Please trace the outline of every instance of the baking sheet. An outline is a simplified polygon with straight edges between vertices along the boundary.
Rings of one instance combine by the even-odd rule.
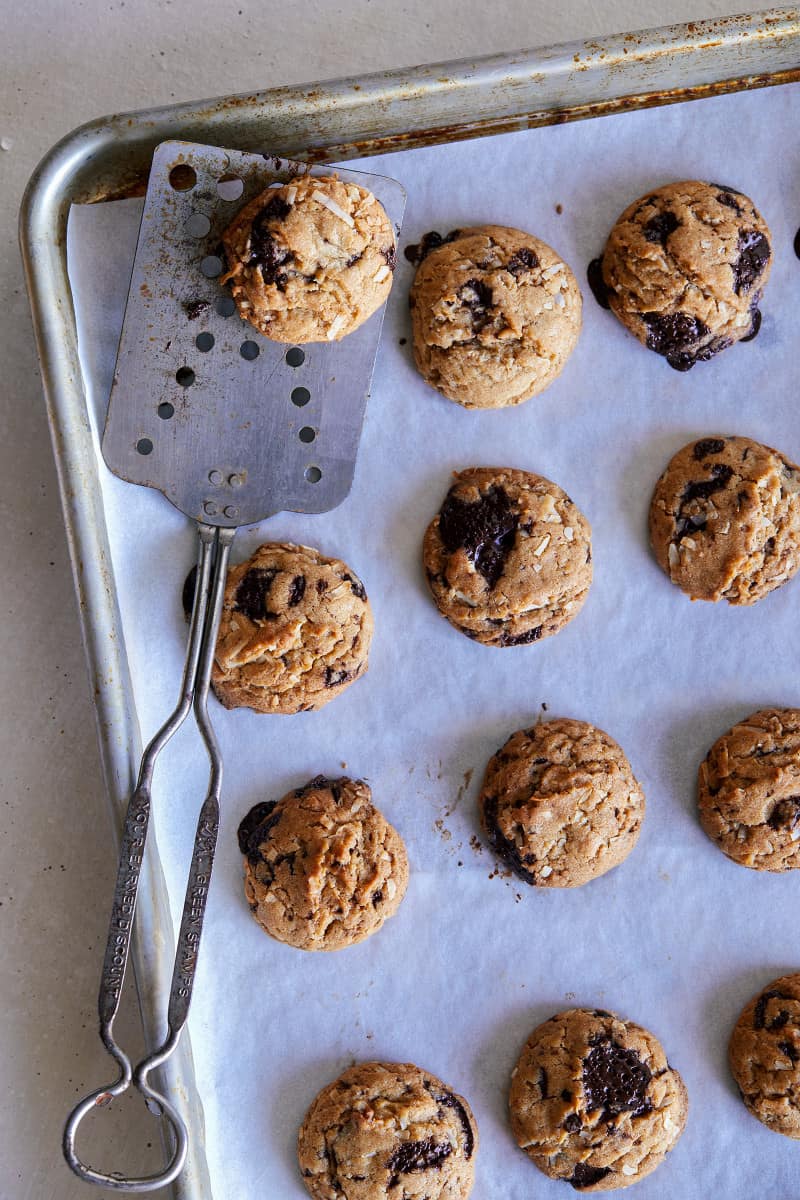
[[[284,514],[238,535],[233,554],[243,559],[264,539],[304,541],[349,562],[365,581],[376,615],[369,674],[319,713],[276,718],[212,707],[225,758],[222,828],[190,1025],[215,1195],[304,1196],[293,1151],[298,1124],[317,1090],[353,1061],[374,1058],[417,1062],[469,1097],[480,1129],[475,1196],[565,1195],[515,1148],[504,1112],[510,1072],[526,1036],[537,1022],[572,1003],[608,1007],[651,1028],[686,1081],[692,1105],[686,1132],[665,1165],[636,1188],[637,1197],[795,1194],[800,1148],[757,1123],[741,1105],[725,1064],[726,1039],[742,1005],[771,978],[800,967],[797,930],[798,876],[762,876],[728,863],[699,830],[694,811],[695,768],[716,736],[761,705],[800,705],[795,646],[800,580],[747,610],[691,602],[660,573],[647,548],[646,514],[653,483],[672,453],[691,438],[720,431],[752,436],[800,459],[796,312],[800,270],[791,245],[800,217],[800,86],[792,86],[372,159],[362,167],[394,175],[409,191],[402,246],[428,231],[488,222],[524,227],[558,248],[582,282],[614,219],[632,198],[669,179],[709,177],[750,193],[772,228],[775,259],[759,337],[682,376],[644,350],[584,291],[584,334],[562,377],[544,395],[508,412],[465,412],[426,387],[412,368],[407,302],[412,269],[401,256],[389,304],[353,489],[341,508],[319,517]],[[515,466],[546,474],[566,489],[592,522],[595,580],[583,612],[557,636],[530,646],[501,650],[470,643],[437,615],[420,567],[420,539],[448,486],[450,471],[474,464]],[[269,940],[251,919],[243,895],[235,826],[249,807],[321,773],[367,777],[376,802],[407,839],[412,869],[408,894],[396,917],[365,943],[331,955],[307,955]],[[502,874],[480,841],[474,801],[486,761],[513,730],[552,714],[592,720],[621,742],[646,790],[648,809],[639,844],[624,866],[582,889],[536,891]],[[104,498],[136,702],[145,738],[160,724],[177,694],[185,636],[179,590],[196,553],[190,524],[156,493],[129,486],[103,471]],[[101,430],[141,205],[128,201],[72,211],[68,258],[92,421]],[[154,817],[174,915],[179,913],[196,812],[206,785],[206,761],[197,736],[184,730],[158,764]]]

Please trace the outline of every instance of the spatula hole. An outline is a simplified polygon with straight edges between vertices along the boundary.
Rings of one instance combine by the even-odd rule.
[[[174,406],[167,402],[163,402],[158,407],[157,412],[159,417],[164,420],[167,420],[173,417],[174,413]]]
[[[285,360],[288,365],[292,367],[298,367],[305,361],[305,354],[303,350],[298,347],[293,347],[286,353]]]
[[[299,439],[304,443],[310,443],[314,441],[316,437],[316,431],[310,427],[303,427],[299,432]]]
[[[186,233],[193,238],[201,238],[205,236],[209,233],[211,226],[211,221],[205,214],[199,213],[193,213],[186,222],[185,227]]]
[[[180,367],[176,373],[175,378],[178,384],[183,387],[186,388],[190,387],[195,381],[195,373],[191,368],[185,367]]]
[[[149,455],[153,449],[153,444],[151,440],[147,438],[142,438],[137,442],[136,447],[137,451],[142,455]]]
[[[254,361],[259,355],[260,349],[257,343],[247,340],[240,345],[240,354],[246,361]]]
[[[303,387],[297,387],[291,393],[291,400],[294,405],[298,407],[302,407],[309,403],[311,397],[309,390]]]
[[[217,183],[217,192],[221,199],[228,201],[233,201],[239,199],[243,193],[244,187],[243,181],[239,178],[229,174],[221,176]]]
[[[215,340],[212,334],[207,332],[201,332],[195,340],[196,347],[202,352],[207,352],[211,350],[214,345]]]
[[[226,318],[234,314],[236,307],[234,300],[228,296],[222,296],[217,302],[216,307],[216,311],[221,317]]]
[[[192,189],[195,185],[197,181],[197,174],[189,164],[181,163],[173,167],[169,174],[169,181],[173,189],[177,191],[187,191]]]
[[[223,267],[222,259],[215,255],[205,256],[200,265],[200,269],[203,275],[208,278],[216,278],[222,273]]]
[[[315,483],[319,482],[322,476],[321,470],[316,466],[311,466],[306,469],[304,474],[307,481],[311,483]]]

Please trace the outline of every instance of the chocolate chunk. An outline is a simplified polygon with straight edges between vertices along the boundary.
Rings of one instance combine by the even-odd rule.
[[[513,254],[506,266],[506,270],[517,278],[521,275],[539,266],[539,260],[534,251],[524,246]]]
[[[396,269],[397,261],[397,252],[395,244],[390,246],[381,248],[381,253],[385,260],[386,264],[392,272]]]
[[[470,502],[459,499],[452,488],[442,506],[439,517],[439,533],[445,547],[450,553],[463,548],[479,573],[485,578],[490,588],[494,588],[502,575],[505,562],[514,545],[518,523],[518,517],[505,490],[493,484],[478,500]]]
[[[348,681],[351,677],[350,672],[343,670],[336,671],[332,667],[328,666],[325,670],[325,685],[329,688],[339,685]]]
[[[507,634],[503,635],[499,641],[499,645],[504,647],[528,644],[541,639],[543,626],[538,626],[518,635]]]
[[[800,260],[800,229],[798,229],[793,242],[793,247],[796,255]]]
[[[189,320],[194,320],[200,317],[202,313],[210,308],[210,301],[199,299],[183,303],[183,308]]]
[[[757,1001],[754,1013],[754,1030],[764,1029],[768,1030],[782,1028],[786,1025],[789,1019],[789,1012],[782,1008],[774,1019],[769,1023],[766,1018],[766,1011],[768,1003],[773,1000],[782,1000],[793,1003],[795,998],[775,990],[768,990]]]
[[[576,1132],[581,1129],[582,1125],[581,1118],[575,1113],[570,1113],[565,1119],[563,1124],[564,1128],[567,1132]]]
[[[190,570],[187,575],[183,585],[181,598],[183,611],[187,622],[191,619],[194,603],[197,578],[197,565],[194,565]]]
[[[733,209],[737,215],[741,215],[743,210],[735,196],[742,194],[730,188],[716,183],[712,183],[708,186],[721,189],[719,193],[716,197],[717,202]]]
[[[277,569],[256,567],[250,569],[241,580],[236,591],[234,609],[242,613],[250,620],[254,622],[270,617],[274,618],[276,614],[267,613],[265,606],[266,597],[277,574]]]
[[[522,856],[515,843],[507,838],[500,829],[497,820],[498,799],[494,796],[488,796],[483,799],[483,811],[486,830],[490,845],[499,858],[509,866],[521,879],[530,884],[535,885],[537,881],[535,875],[529,868],[534,861],[531,855]]]
[[[650,1111],[651,1105],[647,1097],[647,1089],[652,1076],[651,1071],[635,1051],[621,1047],[609,1037],[600,1037],[583,1063],[582,1082],[588,1110],[602,1109],[604,1121],[624,1112],[631,1112],[634,1117]]]
[[[751,309],[752,321],[750,330],[747,335],[739,340],[743,343],[753,341],[758,334],[760,330],[762,322],[762,314],[759,308],[756,307]]]
[[[591,290],[597,302],[602,308],[609,310],[611,306],[609,300],[609,291],[603,277],[602,264],[602,256],[592,260],[589,264],[587,271],[587,280]]]
[[[472,278],[459,288],[458,295],[462,305],[470,310],[473,329],[478,332],[488,323],[489,319],[488,311],[492,304],[492,290],[487,284],[480,280]]]
[[[740,232],[738,238],[738,257],[732,268],[734,279],[734,289],[737,295],[743,291],[748,292],[756,280],[762,273],[770,257],[770,244],[763,233],[754,230]]]
[[[430,1137],[423,1140],[404,1142],[393,1152],[386,1165],[392,1176],[388,1185],[390,1189],[398,1185],[400,1175],[440,1166],[452,1153],[453,1147],[449,1142],[436,1142]]]
[[[714,464],[711,468],[711,474],[712,478],[708,480],[691,482],[685,488],[682,495],[682,505],[686,504],[695,499],[706,499],[727,485],[733,474],[732,468],[726,464]]]
[[[267,222],[282,218],[290,211],[290,207],[278,197],[274,197],[253,221],[250,234],[250,254],[249,263],[260,267],[263,280],[267,284],[286,282],[286,272],[280,269],[294,260],[294,255],[289,250],[278,243],[271,232],[267,229]]]
[[[542,1099],[548,1098],[549,1081],[547,1072],[545,1068],[540,1066],[538,1069],[538,1083]]]
[[[572,1176],[567,1180],[576,1190],[589,1187],[597,1183],[606,1177],[610,1172],[610,1168],[602,1167],[594,1167],[590,1166],[585,1163],[580,1163],[575,1166]]]
[[[562,1089],[561,1098],[565,1103],[569,1103],[572,1099],[572,1093],[567,1089]]]
[[[461,233],[461,229],[455,229],[443,237],[436,231],[431,231],[423,235],[420,243],[407,245],[404,250],[405,257],[413,264],[419,266],[429,253],[440,246],[455,240]]]
[[[646,240],[652,243],[659,242],[664,248],[668,237],[680,224],[674,213],[667,211],[658,214],[651,218],[643,227]]]
[[[288,602],[289,607],[297,606],[303,598],[306,588],[306,580],[305,576],[299,575],[293,578],[290,588],[290,592]]]
[[[359,252],[352,255],[348,258],[345,264],[346,267],[349,268],[356,264],[363,256],[363,253]]]
[[[367,598],[367,594],[363,584],[359,580],[348,573],[343,576],[343,580],[350,583],[352,593],[364,602]]]
[[[693,451],[694,460],[701,461],[713,454],[719,454],[724,450],[725,440],[720,438],[705,438],[696,442]]]
[[[779,801],[772,810],[767,822],[770,827],[776,830],[780,829],[793,830],[800,822],[800,796],[793,796]]]
[[[646,340],[647,347],[668,358],[670,364],[686,370],[695,363],[697,356],[696,345],[709,335],[709,329],[702,321],[687,313],[662,314],[655,312],[643,312],[642,317],[648,329]]]
[[[371,901],[374,908],[377,908],[379,904],[383,901],[383,893],[380,889],[372,894]]]
[[[239,848],[242,854],[246,856],[252,865],[256,865],[261,859],[258,846],[266,840],[270,832],[280,820],[282,813],[274,811],[278,802],[272,801],[258,803],[248,812],[239,825],[237,833]]]
[[[319,579],[316,584],[316,589],[318,594],[322,594],[327,590],[329,585],[327,581],[323,579]]]
[[[794,1064],[800,1061],[800,1048],[799,1048],[788,1042],[780,1042],[777,1048]]]
[[[601,1018],[613,1019],[613,1014],[606,1010],[594,1009],[596,1010],[592,1010],[594,1016]]]
[[[474,1135],[471,1123],[463,1104],[457,1096],[450,1092],[440,1094],[431,1092],[435,1100],[441,1105],[452,1108],[456,1113],[461,1124],[464,1135],[464,1155],[467,1160],[471,1158],[474,1148]],[[426,1084],[429,1091],[430,1087]]]

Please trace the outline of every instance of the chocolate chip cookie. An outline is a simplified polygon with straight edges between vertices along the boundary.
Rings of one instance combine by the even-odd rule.
[[[771,269],[771,232],[749,198],[734,189],[713,183],[686,181],[657,188],[631,204],[618,219],[611,232],[602,257],[602,277],[610,307],[617,317],[645,346],[663,356],[676,370],[687,371],[697,362],[707,360],[734,343],[755,335],[760,323],[759,303]]]
[[[455,480],[424,537],[423,560],[429,586],[439,610],[458,631],[485,645],[507,647],[530,643],[555,633],[576,616],[585,601],[592,578],[590,524],[562,488],[542,477],[518,469],[476,467],[455,474]]]
[[[573,887],[582,885],[620,864],[636,845],[645,809],[645,797],[622,750],[606,733],[585,722],[562,718],[547,721],[515,733],[489,761],[479,799],[482,826],[495,853],[525,882],[544,887]]]
[[[263,545],[245,562],[229,570],[212,675],[213,690],[225,707],[249,707],[263,713],[293,713],[321,708],[366,671],[373,626],[372,614],[365,588],[353,571],[338,559],[326,557],[313,548],[291,544],[269,543]]]
[[[600,1191],[629,1186],[653,1171],[678,1141],[687,1119],[688,1097],[680,1074],[670,1067],[659,1041],[644,1028],[604,1010],[572,1009],[555,1015],[532,1031],[513,1073],[509,1101],[512,1131],[520,1147],[547,1176],[569,1182],[577,1191]]]
[[[716,741],[699,769],[698,792],[700,822],[704,830],[726,855],[737,863],[754,869],[777,872],[800,868],[800,709],[766,709],[755,713],[736,725]]]
[[[534,236],[512,228],[486,225],[457,231],[425,256],[417,271],[410,295],[415,363],[423,378],[447,397],[467,408],[497,408],[515,405],[544,390],[560,374],[576,344],[581,326],[582,297],[571,269],[555,251]]]
[[[370,787],[362,781],[347,778],[331,779],[319,776],[277,801],[256,804],[241,822],[238,831],[239,848],[244,856],[245,894],[255,919],[271,937],[303,950],[337,950],[365,939],[397,911],[408,884],[408,862],[404,841],[372,803]]]
[[[800,974],[793,974],[774,980],[745,1007],[734,1029],[729,1046],[729,1063],[743,1100],[750,1112],[769,1128],[794,1139],[800,1139]]]
[[[649,525],[651,543],[660,566],[674,583],[694,599],[713,601],[724,599],[735,605],[751,605],[791,578],[800,566],[800,468],[775,450],[743,437],[710,436],[684,446],[671,460],[658,481],[650,504]]]
[[[269,188],[245,205],[222,236],[228,269],[219,281],[229,285],[240,316],[269,338],[281,342],[304,343],[338,340],[351,333],[378,309],[388,296],[397,259],[393,225],[376,197],[358,185],[329,176],[306,176],[297,177],[284,186]]]
[[[411,1064],[367,1062],[351,1067],[319,1093],[307,1113],[298,1136],[298,1161],[305,1185],[313,1200],[463,1200],[472,1190],[478,1135],[474,1118],[467,1101],[434,1076]]]

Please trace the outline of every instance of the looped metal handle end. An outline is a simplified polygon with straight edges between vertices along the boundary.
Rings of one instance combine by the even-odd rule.
[[[95,1107],[105,1107],[126,1090],[130,1082],[130,1072],[113,1085],[93,1091],[73,1109],[66,1123],[62,1144],[64,1156],[72,1171],[82,1180],[115,1190],[136,1193],[152,1192],[173,1182],[181,1172],[185,1164],[188,1146],[188,1133],[182,1118],[165,1097],[148,1086],[143,1079],[136,1081],[150,1111],[162,1115],[172,1128],[175,1143],[173,1155],[166,1167],[160,1173],[139,1177],[124,1177],[118,1174],[109,1174],[90,1167],[78,1157],[75,1147],[77,1130],[85,1116]]]

